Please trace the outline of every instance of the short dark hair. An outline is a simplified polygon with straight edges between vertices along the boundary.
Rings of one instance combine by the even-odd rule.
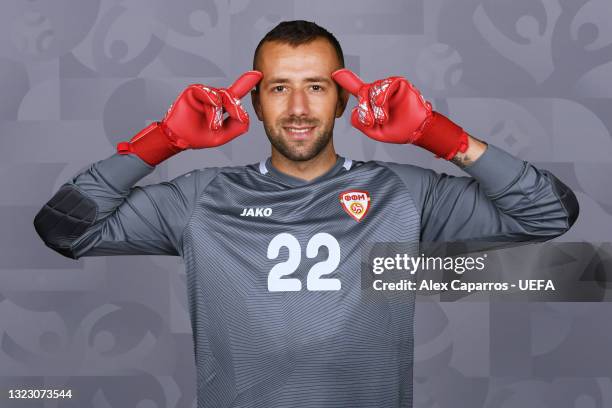
[[[256,69],[256,63],[258,55],[262,46],[266,42],[270,42],[275,41],[288,44],[294,47],[309,43],[319,38],[324,38],[332,45],[335,50],[342,69],[344,66],[344,58],[342,49],[338,41],[335,36],[324,28],[312,22],[301,20],[294,20],[292,21],[285,21],[281,22],[265,35],[256,47],[253,59],[253,69]]]

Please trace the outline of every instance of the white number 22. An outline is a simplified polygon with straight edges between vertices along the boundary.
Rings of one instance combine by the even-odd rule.
[[[298,278],[282,278],[291,274],[299,267],[301,259],[301,247],[296,237],[288,233],[282,233],[275,236],[268,245],[267,254],[268,259],[275,259],[279,256],[280,248],[287,247],[289,255],[287,261],[275,265],[270,271],[268,277],[268,291],[301,291],[302,283]],[[321,246],[327,246],[329,255],[327,260],[319,262],[312,266],[307,275],[307,289],[314,291],[338,291],[341,287],[340,279],[333,278],[322,278],[322,276],[332,273],[338,266],[340,262],[340,247],[338,241],[331,235],[327,233],[317,233],[308,241],[306,252],[307,258],[314,258],[318,255],[318,251]]]

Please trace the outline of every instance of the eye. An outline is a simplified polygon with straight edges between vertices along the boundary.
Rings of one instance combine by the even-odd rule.
[[[317,92],[323,91],[325,89],[320,85],[312,85],[312,89]]]
[[[285,87],[286,86],[281,85],[277,85],[272,88],[272,92],[279,93],[284,91]]]

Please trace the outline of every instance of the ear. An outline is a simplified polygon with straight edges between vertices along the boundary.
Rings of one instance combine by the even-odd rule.
[[[339,90],[338,99],[336,107],[336,115],[335,113],[336,118],[337,118],[341,117],[347,105],[349,97],[349,93],[343,88],[339,86],[338,85]]]
[[[252,90],[250,94],[251,94],[252,105],[253,105],[255,112],[257,116],[260,121],[263,121],[263,117],[261,107],[259,96],[259,92],[255,90]]]

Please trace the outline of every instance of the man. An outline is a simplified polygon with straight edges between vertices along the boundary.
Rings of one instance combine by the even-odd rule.
[[[570,189],[550,174],[474,138],[436,111],[406,79],[395,77],[366,84],[344,67],[342,51],[334,36],[312,22],[282,22],[263,38],[255,52],[253,68],[226,90],[191,84],[176,100],[162,121],[151,124],[128,142],[118,144],[118,153],[95,164],[66,183],[36,216],[35,227],[48,246],[69,257],[123,254],[166,254],[184,257],[196,362],[199,407],[412,407],[412,390],[414,293],[378,297],[361,289],[360,262],[369,242],[412,242],[417,256],[419,241],[546,241],[567,231],[578,215],[578,204]],[[194,170],[169,182],[141,187],[132,187],[159,163],[184,149],[216,147],[246,132],[250,121],[239,100],[257,85],[251,93],[253,105],[271,143],[271,157],[253,165]],[[350,92],[359,99],[352,113],[353,126],[380,142],[416,144],[460,165],[472,177],[453,177],[405,164],[355,161],[336,155],[333,144],[333,122],[343,114]]]

